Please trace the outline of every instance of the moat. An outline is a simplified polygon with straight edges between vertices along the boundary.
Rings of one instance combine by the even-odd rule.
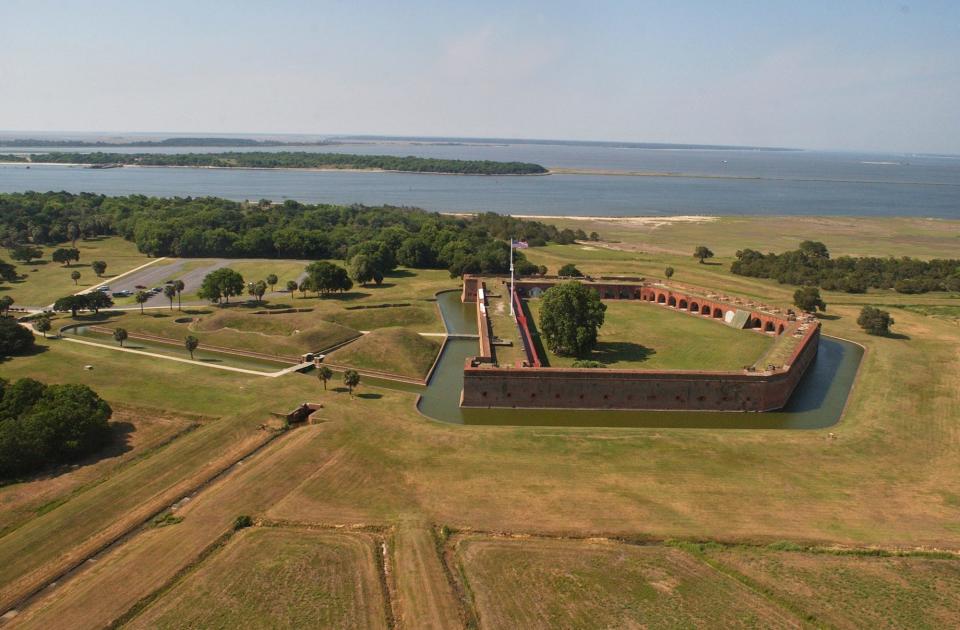
[[[778,411],[762,413],[721,412],[524,409],[463,409],[459,405],[465,359],[476,354],[477,342],[473,339],[448,339],[435,371],[419,402],[419,410],[430,418],[449,423],[483,425],[681,428],[771,429],[818,429],[832,426],[839,421],[855,379],[863,352],[861,346],[842,340],[825,336],[820,339],[818,353],[785,407]],[[438,303],[448,332],[452,335],[477,335],[474,305],[461,303],[459,292],[451,291],[438,294]]]

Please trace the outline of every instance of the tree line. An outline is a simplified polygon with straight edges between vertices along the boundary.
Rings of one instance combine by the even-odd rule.
[[[54,464],[69,463],[96,452],[110,440],[109,419],[112,413],[111,407],[87,386],[78,384],[46,385],[30,378],[22,378],[12,383],[0,378],[0,480],[41,470]]]
[[[275,152],[248,152],[194,153],[163,154],[155,153],[59,152],[31,155],[30,161],[36,163],[114,165],[171,166],[237,168],[319,168],[342,169],[373,169],[405,172],[474,175],[525,175],[544,174],[548,172],[543,166],[535,163],[445,159],[408,156],[371,155],[283,151]],[[1,155],[0,161],[26,161],[13,155]]]
[[[237,202],[219,198],[161,198],[136,195],[117,197],[84,193],[76,195],[64,192],[0,194],[0,244],[18,252],[21,257],[39,256],[37,245],[58,243],[75,238],[117,234],[135,243],[141,252],[151,256],[251,258],[337,259],[350,260],[360,253],[377,260],[380,274],[399,266],[448,270],[453,277],[466,273],[506,273],[509,269],[509,239],[526,240],[530,246],[600,238],[596,233],[560,229],[542,222],[487,213],[472,217],[444,215],[411,208],[384,206],[305,204],[290,200],[282,204]],[[518,251],[514,253],[518,273],[542,273]],[[0,271],[14,273],[0,261]]]
[[[816,286],[825,290],[842,291],[850,293],[865,293],[869,288],[894,290],[901,293],[924,293],[930,291],[960,291],[960,259],[935,259],[927,261],[908,257],[856,257],[846,256],[831,258],[827,247],[821,242],[803,240],[798,249],[778,254],[746,249],[736,252],[736,259],[731,265],[731,272],[743,276],[774,279],[783,284]]]

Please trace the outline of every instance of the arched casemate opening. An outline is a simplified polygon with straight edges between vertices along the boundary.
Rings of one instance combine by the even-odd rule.
[[[783,324],[781,324],[778,326],[777,333],[779,335],[784,333],[785,328]]]
[[[677,303],[677,301],[675,297],[674,296],[670,296],[667,302],[667,305],[671,307],[676,307]]]
[[[699,313],[699,305],[695,302],[691,302],[689,309],[691,313]]]
[[[666,303],[666,298],[664,294],[659,294],[657,297],[657,303],[662,304]]]
[[[685,310],[688,308],[688,304],[687,300],[683,299],[682,298],[679,302],[679,308]]]
[[[767,332],[774,332],[775,328],[773,322],[771,321],[767,321],[764,327],[764,331]]]

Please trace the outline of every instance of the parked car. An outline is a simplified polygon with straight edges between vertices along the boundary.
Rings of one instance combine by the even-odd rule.
[[[128,297],[133,294],[132,293],[131,291],[127,290],[120,290],[122,291],[117,291],[112,293],[112,297],[119,298],[124,297]]]
[[[111,290],[109,286],[110,285],[104,285],[102,286],[97,288],[96,290],[102,292],[110,292]]]

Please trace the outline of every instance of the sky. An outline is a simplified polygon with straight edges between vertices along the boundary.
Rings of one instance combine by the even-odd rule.
[[[0,0],[0,129],[11,131],[350,134],[534,138],[723,144],[871,151],[960,153],[960,2],[817,1],[527,2],[494,0],[437,2],[214,1]]]

